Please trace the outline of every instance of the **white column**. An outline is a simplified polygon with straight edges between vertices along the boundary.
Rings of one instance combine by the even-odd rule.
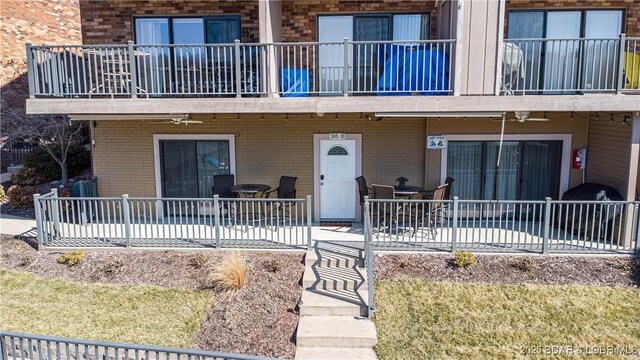
[[[282,16],[282,0],[260,0],[259,5],[259,39],[260,43],[266,43],[281,42]],[[278,83],[277,79],[278,75],[278,70],[276,53],[276,49],[273,45],[266,48],[266,58],[265,65],[263,65],[262,72],[268,75],[262,77],[264,83],[272,93],[270,96],[279,96],[273,93],[277,90]]]
[[[640,158],[640,112],[636,112],[632,118],[632,131],[630,145],[629,168],[627,186],[624,196],[626,201],[634,201],[636,198],[636,192],[638,181],[638,174]],[[630,205],[627,209],[625,216],[625,225],[624,246],[630,246],[632,242],[632,236],[634,215],[632,209],[634,208]]]

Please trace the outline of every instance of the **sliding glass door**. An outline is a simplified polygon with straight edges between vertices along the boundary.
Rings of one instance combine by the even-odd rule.
[[[213,175],[219,175],[230,174],[230,146],[228,140],[160,140],[162,188],[162,196],[172,198],[208,198],[212,197]]]
[[[455,184],[452,188],[452,194],[463,199],[508,200],[541,200],[548,196],[554,198],[558,198],[562,141],[504,141],[498,167],[499,141],[449,141],[447,152],[447,175],[455,179]]]

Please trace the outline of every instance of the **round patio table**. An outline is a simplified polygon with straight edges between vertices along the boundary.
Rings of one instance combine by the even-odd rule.
[[[238,184],[230,188],[230,191],[239,195],[243,195],[247,197],[255,198],[257,194],[258,195],[270,190],[272,188],[268,185],[262,184]]]
[[[403,187],[396,185],[395,184],[394,189],[396,195],[406,197],[410,197],[414,195],[424,191],[424,189],[420,187],[416,186],[412,186],[406,185]]]

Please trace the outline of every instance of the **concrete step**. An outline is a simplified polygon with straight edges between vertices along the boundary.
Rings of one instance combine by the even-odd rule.
[[[297,347],[295,357],[296,360],[376,360],[377,358],[373,349],[367,348],[337,348],[315,347]]]
[[[339,267],[341,268],[310,266],[306,265],[303,277],[303,288],[324,289],[343,290],[366,289],[367,285],[366,274],[366,269],[355,267]]]
[[[341,252],[336,252],[329,250],[314,249],[307,252],[305,258],[305,265],[315,265],[321,267],[353,267],[363,265],[363,259],[359,256]]]
[[[313,316],[366,316],[367,312],[367,307],[366,305],[368,290],[366,288],[357,290],[338,290],[306,289],[302,292],[300,307],[300,314],[304,316],[306,315]]]
[[[301,316],[299,321],[297,333],[297,347],[358,348],[372,348],[376,345],[377,341],[376,331],[374,323],[370,320],[346,316]]]

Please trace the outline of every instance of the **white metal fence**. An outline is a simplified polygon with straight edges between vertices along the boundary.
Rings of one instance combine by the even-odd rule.
[[[425,250],[466,250],[495,252],[574,253],[635,253],[638,249],[638,220],[640,203],[620,201],[561,201],[548,199],[544,201],[474,200],[461,200],[455,199],[444,201],[422,200],[384,200],[368,199],[365,208],[365,231],[372,245],[378,249]]]
[[[213,352],[194,349],[186,349],[123,343],[76,339],[0,331],[0,358],[4,360],[103,360],[111,359],[162,360],[269,360],[274,358],[218,352]]]
[[[56,190],[44,195],[36,195],[34,199],[39,246],[43,248],[78,247],[98,247],[131,248],[140,247],[185,248],[307,248],[311,241],[311,196],[304,199],[223,199],[216,196],[212,199],[196,198],[192,199],[176,198],[130,198],[126,195],[119,197],[58,197]]]
[[[502,68],[498,75],[502,93],[509,95],[544,94],[564,94],[594,92],[640,92],[638,85],[640,78],[640,50],[638,46],[639,38],[626,37],[623,33],[620,38],[602,39],[581,38],[575,39],[541,39],[537,38],[525,39],[505,39],[501,50]]]
[[[256,96],[271,94],[287,96],[377,94],[390,94],[405,93],[429,95],[447,94],[452,92],[453,62],[448,58],[452,56],[455,40],[388,41],[366,42],[345,40],[341,42],[242,43],[238,40],[230,44],[195,44],[153,45],[129,43],[125,45],[50,45],[34,46],[27,44],[27,60],[30,95],[37,97],[146,97],[179,96],[183,97]]]

